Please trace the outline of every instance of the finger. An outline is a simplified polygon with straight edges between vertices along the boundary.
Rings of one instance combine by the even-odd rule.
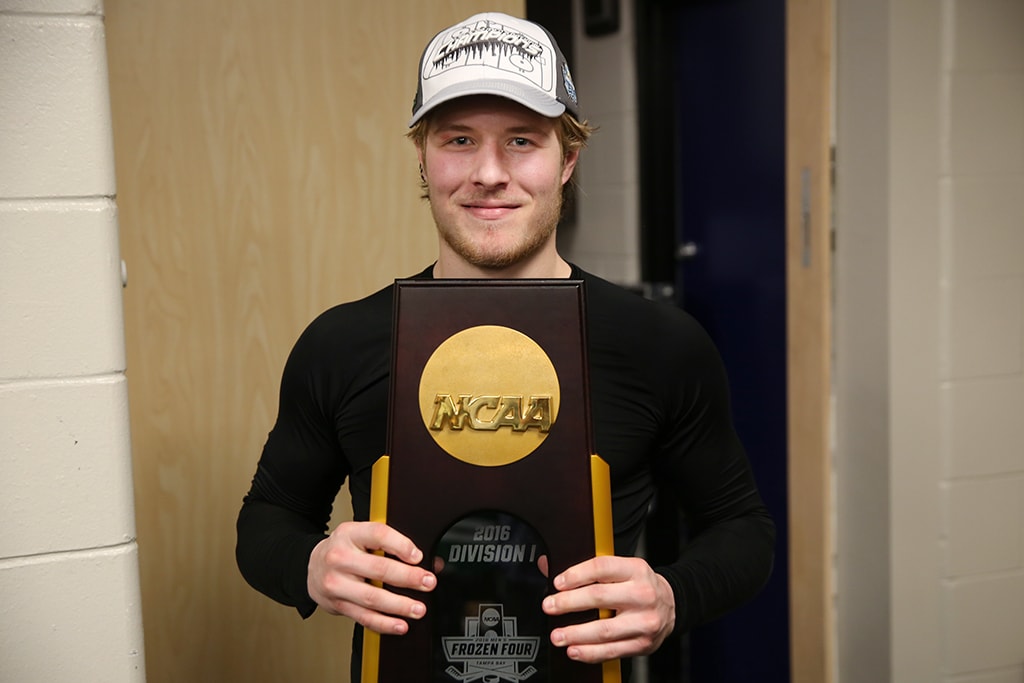
[[[393,586],[423,591],[432,590],[436,585],[436,577],[425,569],[407,562],[415,558],[422,559],[422,554],[406,537],[386,525],[374,523],[344,523],[335,530],[328,541],[317,546],[311,562],[317,565],[316,558],[322,555],[325,571],[320,572],[325,581],[331,574],[335,574],[335,583],[347,575],[388,584]],[[402,554],[405,558],[369,552],[378,550],[382,553],[388,549]]]
[[[657,616],[638,612],[619,614],[610,618],[596,620],[557,628],[552,631],[551,637],[552,643],[562,647],[577,645],[588,645],[604,643],[633,641],[648,644],[653,642],[658,631]]]
[[[408,623],[403,619],[377,612],[355,604],[339,601],[336,606],[337,613],[350,617],[365,628],[383,634],[403,635],[408,632]]]
[[[556,577],[553,583],[556,590],[568,590],[594,583],[610,583],[627,581],[646,564],[635,558],[630,558],[614,556],[598,556],[570,567]]]
[[[426,612],[426,606],[421,602],[414,599],[365,582],[351,579],[344,579],[331,586],[330,606],[337,612],[351,617],[363,625],[383,633],[393,632],[399,623],[405,624],[404,619],[420,619]]]
[[[407,633],[409,627],[406,621],[371,611],[355,605],[351,605],[345,610],[338,612],[349,617],[367,629],[385,635],[403,635]]]
[[[319,585],[322,585],[322,592],[329,598],[336,599],[340,598],[349,599],[351,591],[357,591],[371,585],[368,581],[383,585],[425,592],[432,591],[436,586],[437,580],[435,575],[417,566],[409,565],[388,557],[350,550],[343,547],[336,547],[328,550],[323,563],[327,570],[320,573]],[[315,581],[310,589],[311,593],[320,592]]]
[[[589,663],[598,663],[614,659],[621,659],[650,653],[650,651],[642,648],[638,642],[628,641],[616,641],[615,642],[587,645],[574,645],[566,648],[566,654],[571,660]]]
[[[595,609],[604,609],[619,610],[633,605],[635,600],[631,593],[631,584],[626,583],[610,584],[596,583],[569,590],[557,592],[544,598],[541,609],[548,615],[557,615]]]
[[[433,590],[436,586],[436,577],[433,573],[414,565],[410,565],[388,557],[380,555],[364,554],[349,556],[347,564],[340,565],[339,569],[345,573],[361,577],[394,587],[404,588],[426,592]]]
[[[558,647],[565,647],[568,657],[581,661],[592,662],[650,653],[661,643],[657,636],[657,629],[649,630],[651,620],[621,615],[610,619],[604,619],[556,629],[551,632],[551,642]]]
[[[424,590],[432,589],[436,582],[433,574],[417,566],[406,564],[391,558],[379,555],[366,555],[362,558],[364,563],[368,565],[368,569],[361,574],[369,578],[391,586]]]
[[[423,553],[410,539],[387,524],[372,522],[348,523],[340,525],[339,529],[351,525],[346,531],[350,542],[368,551],[382,551],[410,564],[418,564],[423,558]]]

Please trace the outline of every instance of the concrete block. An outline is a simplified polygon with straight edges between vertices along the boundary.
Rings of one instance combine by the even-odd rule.
[[[1024,174],[1024,72],[982,73],[958,73],[950,76],[950,93],[949,172],[955,175],[986,174]]]
[[[947,640],[946,645],[947,671],[956,674],[978,671],[1017,667],[1024,659],[1024,594],[1024,570],[1013,574],[957,580],[945,586]]]
[[[1024,176],[986,176],[954,177],[942,182],[940,191],[947,195],[951,225],[951,243],[947,248],[952,260],[952,271],[949,275],[955,282],[964,278],[1024,276]]]
[[[580,111],[593,124],[603,126],[607,115],[629,111],[636,111],[635,95],[636,87],[634,72],[635,64],[635,50],[631,37],[631,25],[627,12],[621,31],[608,36],[590,37],[583,34],[581,25],[575,38],[577,58],[571,61],[575,83],[580,96]]]
[[[1021,521],[1024,517],[1024,477],[1004,477],[951,482],[946,493],[946,576],[952,577],[1017,569],[1024,569],[1024,535],[1021,531]]]
[[[132,543],[120,547],[80,553],[49,555],[19,560],[0,560],[0,681],[15,683],[80,683],[86,681],[109,683],[144,683],[145,673],[136,545]]]
[[[1024,666],[995,671],[988,671],[976,672],[946,679],[944,683],[1021,683],[1024,679]]]
[[[581,158],[580,169],[588,184],[594,186],[633,184],[638,183],[638,132],[635,112],[618,112],[606,116],[602,121],[600,130],[592,136],[591,140]]]
[[[576,243],[583,250],[617,255],[637,251],[639,243],[637,191],[635,187],[624,184],[603,186],[591,185],[586,178],[582,178],[579,197],[578,212],[578,221]]]
[[[954,478],[1019,472],[1024,471],[1024,400],[1024,378],[1013,378],[978,381],[954,382],[942,389],[945,408],[941,429],[948,430],[942,437],[950,449],[950,476]]]
[[[0,313],[0,379],[10,379],[110,374],[125,369],[121,269],[118,243],[116,206],[108,199],[89,200],[0,202],[0,290],[5,298]]]
[[[942,373],[946,379],[973,378],[1001,375],[1018,375],[1024,368],[1024,276],[957,281],[947,290],[949,311],[948,344],[949,356]]]
[[[952,0],[953,10],[953,45],[950,68],[963,71],[994,70],[1024,70],[1024,43],[1021,39],[1021,33],[1024,28],[1024,3],[1013,0]]]
[[[100,15],[104,12],[102,0],[0,0],[0,13],[62,14],[79,15]]]
[[[126,380],[123,374],[106,377],[64,381],[0,383],[0,520],[0,557],[13,557],[121,544],[135,538],[133,492]]]
[[[82,17],[0,14],[0,107],[0,197],[21,198],[68,196],[112,196],[115,190],[112,131],[103,19],[98,16]]]

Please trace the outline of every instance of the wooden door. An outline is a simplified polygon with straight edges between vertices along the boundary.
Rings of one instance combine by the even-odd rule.
[[[304,0],[293,4],[260,0],[107,1],[105,5],[122,247],[128,271],[125,307],[130,402],[147,671],[149,683],[189,681],[347,681],[351,626],[348,620],[317,614],[308,622],[246,586],[234,563],[235,518],[276,411],[278,381],[286,355],[303,326],[327,306],[369,293],[428,264],[436,255],[435,231],[419,192],[414,148],[404,138],[420,51],[435,31],[486,7],[522,15],[523,1]],[[335,506],[338,519],[350,514],[346,496]]]
[[[789,470],[791,653],[791,683],[828,683],[834,679],[835,638],[832,573],[833,537],[831,523],[834,506],[831,494],[830,396],[831,368],[831,113],[832,3],[828,0],[787,0],[787,331]]]

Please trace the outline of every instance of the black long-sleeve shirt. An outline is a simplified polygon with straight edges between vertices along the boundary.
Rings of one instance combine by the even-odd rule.
[[[657,481],[662,491],[670,491],[685,515],[689,540],[673,563],[655,568],[671,584],[676,600],[676,630],[686,630],[742,604],[758,592],[771,573],[776,529],[757,491],[747,458],[732,425],[726,378],[718,353],[702,328],[685,311],[647,300],[574,267],[571,277],[585,281],[592,423],[596,450],[611,469],[615,547],[618,556],[635,554]],[[315,545],[325,537],[334,500],[342,484],[349,483],[354,519],[367,520],[372,465],[385,451],[391,349],[393,285],[361,300],[336,306],[321,314],[302,334],[287,360],[281,386],[279,412],[238,517],[236,559],[246,580],[258,590],[308,616],[316,607],[306,588],[308,558]],[[416,277],[432,277],[430,267]]]

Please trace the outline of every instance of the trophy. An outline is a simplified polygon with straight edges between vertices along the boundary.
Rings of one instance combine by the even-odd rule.
[[[423,567],[437,574],[436,590],[425,594],[390,588],[424,601],[428,611],[401,636],[364,632],[362,683],[466,682],[620,683],[618,660],[595,665],[572,661],[549,641],[552,628],[611,616],[594,610],[550,618],[540,609],[543,598],[554,591],[549,581],[569,567],[594,556],[614,554],[608,466],[593,451],[590,423],[583,282],[576,280],[397,280],[395,294],[387,452],[373,468],[370,519],[389,524],[412,539],[424,552]]]

